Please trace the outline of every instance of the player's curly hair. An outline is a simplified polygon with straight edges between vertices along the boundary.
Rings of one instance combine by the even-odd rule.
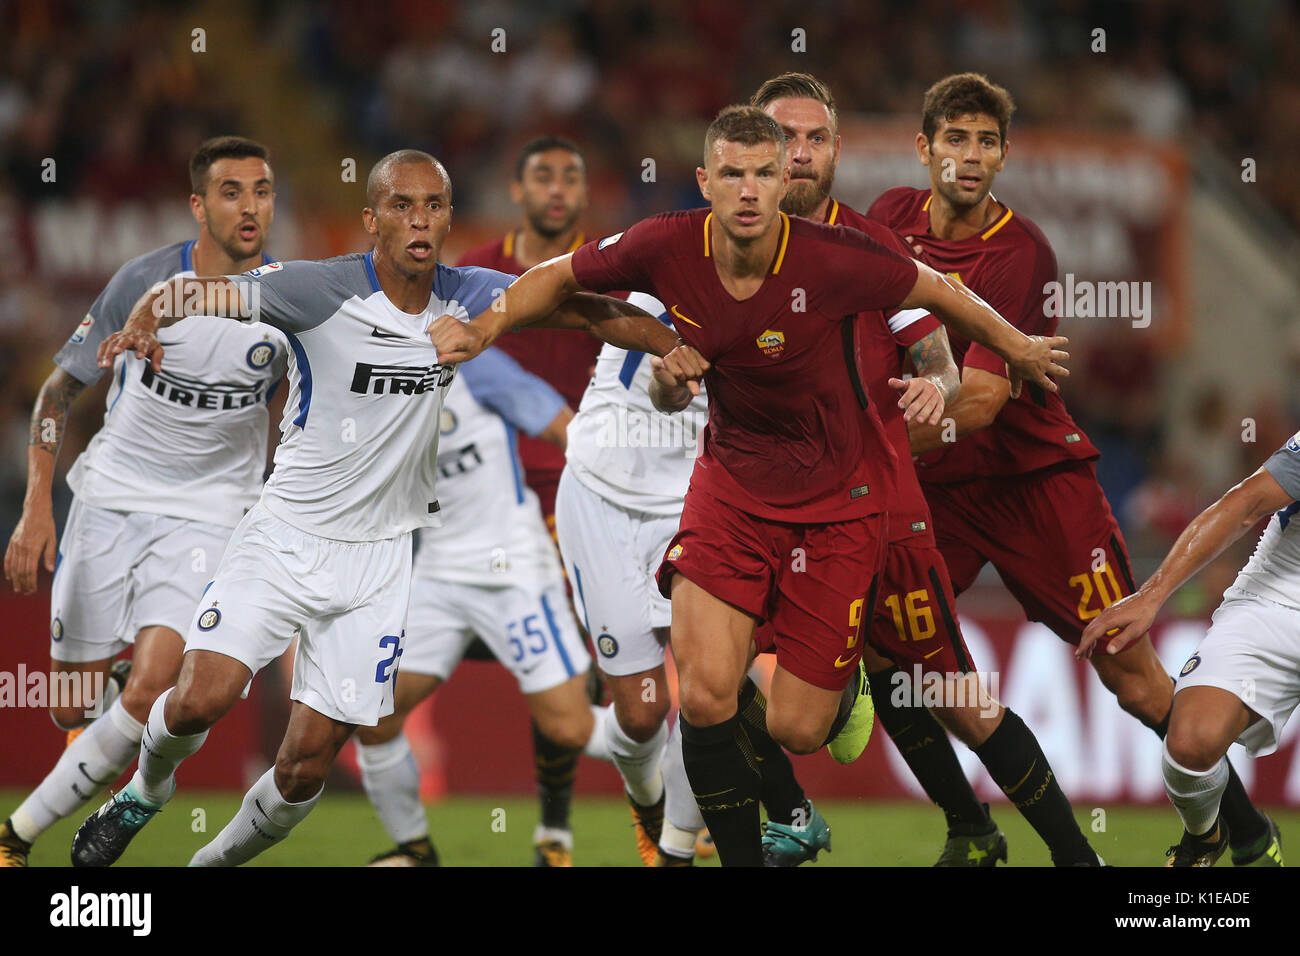
[[[707,129],[704,147],[704,162],[706,166],[714,144],[718,139],[750,146],[767,142],[776,143],[784,153],[784,136],[775,121],[760,109],[750,105],[731,105],[721,110]]]
[[[994,117],[998,124],[1003,152],[1006,148],[1008,127],[1015,108],[1014,100],[1006,89],[993,83],[983,74],[969,72],[947,76],[934,84],[925,92],[922,114],[922,132],[931,144],[942,122],[950,122],[960,116],[974,114],[985,114]]]
[[[750,105],[764,110],[772,101],[783,98],[810,98],[826,106],[831,122],[832,133],[838,131],[838,115],[832,94],[827,85],[811,74],[799,72],[788,72],[768,79],[759,87],[750,100]]]
[[[208,184],[208,174],[213,163],[223,158],[258,158],[269,162],[270,150],[265,146],[248,138],[232,135],[224,135],[207,139],[199,145],[191,156],[189,167],[192,192],[201,196],[205,194]]]

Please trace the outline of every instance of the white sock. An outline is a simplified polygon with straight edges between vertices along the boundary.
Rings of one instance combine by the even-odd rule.
[[[419,795],[420,778],[418,768],[407,737],[403,732],[389,742],[367,746],[357,740],[357,754],[364,788],[388,835],[398,844],[428,838],[429,834],[426,814]]]
[[[668,833],[669,824],[680,831],[698,833],[705,825],[685,771],[682,753],[680,717],[670,734],[663,758],[662,771],[666,792],[664,833]]]
[[[604,726],[606,719],[613,721],[612,705],[604,706],[592,705],[591,709],[594,719],[593,730],[583,750],[584,754],[590,757],[608,762],[614,762],[615,757],[609,746],[609,742]]]
[[[183,736],[172,735],[167,728],[164,717],[165,703],[176,688],[170,688],[155,701],[145,725],[140,747],[138,768],[129,785],[140,798],[158,807],[168,801],[175,789],[174,773],[180,763],[200,749],[208,734],[206,730],[198,734]]]
[[[619,770],[629,795],[639,806],[653,806],[665,794],[661,767],[668,730],[666,722],[662,724],[654,736],[646,742],[638,742],[627,735],[618,722],[611,704],[599,719],[598,731],[603,728],[606,744],[615,765]]]
[[[126,712],[116,699],[106,714],[93,722],[66,748],[53,769],[12,815],[14,831],[22,839],[30,843],[59,819],[66,817],[116,779],[137,755],[144,726]]]
[[[1194,771],[1181,766],[1170,755],[1166,744],[1162,749],[1162,765],[1167,795],[1183,822],[1185,829],[1194,836],[1202,836],[1208,833],[1218,818],[1221,799],[1229,777],[1227,757],[1221,759],[1209,771]]]
[[[318,800],[324,788],[311,798],[300,803],[290,803],[283,798],[274,782],[274,767],[259,778],[245,796],[235,816],[210,843],[199,850],[188,865],[194,867],[238,866],[284,839],[296,824],[307,816]]]

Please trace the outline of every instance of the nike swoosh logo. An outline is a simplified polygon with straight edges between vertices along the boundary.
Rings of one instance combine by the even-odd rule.
[[[669,309],[675,317],[682,320],[695,327],[702,328],[699,324],[684,315],[680,312],[675,304]]]
[[[401,339],[406,338],[406,335],[383,332],[377,327],[372,329],[372,337],[387,339]]]
[[[520,672],[523,676],[529,674],[533,671],[540,665],[540,661],[526,668],[520,668]]]
[[[857,655],[851,655],[848,660],[841,660],[842,655],[835,659],[834,666],[837,668],[842,668],[847,666],[852,663],[857,659]]]

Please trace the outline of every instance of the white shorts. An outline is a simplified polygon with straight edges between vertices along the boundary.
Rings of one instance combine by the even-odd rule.
[[[345,723],[372,726],[393,711],[393,689],[402,649],[411,578],[412,536],[408,534],[375,542],[343,542],[308,534],[276,518],[259,501],[236,529],[214,580],[202,596],[189,629],[186,651],[200,649],[221,653],[245,664],[254,674],[285,651],[297,631],[299,636],[290,697],[326,716]]]
[[[664,645],[654,636],[654,628],[668,628],[671,623],[671,602],[660,594],[653,578],[680,523],[680,515],[663,516],[630,510],[612,503],[585,486],[567,467],[558,484],[555,512],[558,543],[580,615],[593,641],[599,668],[610,676],[627,676],[656,668],[664,663]]]
[[[544,587],[501,586],[492,587],[454,582],[415,581],[413,585],[402,668],[406,671],[447,679],[457,667],[472,639],[479,636],[497,658],[516,677],[522,693],[529,694],[547,690],[589,670],[590,658],[573,617],[557,570],[555,580]]]
[[[146,626],[165,626],[184,636],[205,585],[211,580],[232,532],[231,528],[157,514],[101,509],[73,498],[52,580],[50,657],[57,661],[80,662],[112,658],[134,642],[135,635]]]
[[[1300,612],[1232,586],[1225,591],[1225,599],[1213,615],[1211,627],[1178,676],[1175,693],[1192,686],[1216,687],[1231,692],[1260,717],[1239,736],[1238,742],[1257,758],[1275,752],[1287,720],[1300,702]]]

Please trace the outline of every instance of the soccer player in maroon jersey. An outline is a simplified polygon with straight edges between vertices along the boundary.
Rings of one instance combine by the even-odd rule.
[[[737,712],[737,693],[749,663],[756,622],[770,618],[776,632],[777,663],[766,715],[770,735],[789,750],[807,754],[823,746],[861,652],[860,627],[850,624],[882,563],[886,510],[892,505],[896,460],[857,373],[850,322],[857,312],[894,307],[924,307],[1003,354],[1024,379],[1054,390],[1048,372],[1060,373],[1061,339],[1024,337],[978,299],[924,265],[886,248],[869,235],[790,218],[778,210],[789,179],[782,134],[772,119],[751,106],[724,109],[709,128],[697,180],[711,208],[662,214],[529,271],[486,310],[465,325],[448,316],[436,320],[431,333],[443,361],[464,361],[555,299],[586,289],[640,289],[668,304],[682,338],[706,360],[710,417],[677,534],[659,571],[660,587],[673,601],[672,643],[679,670],[684,762],[723,865],[762,865],[758,805],[761,772]],[[679,348],[656,371],[655,402],[665,410],[684,407],[691,395]]]
[[[502,238],[476,247],[461,255],[457,266],[479,266],[518,276],[537,264],[577,249],[585,239],[578,223],[587,206],[587,184],[584,160],[576,144],[557,136],[544,136],[528,142],[520,151],[510,189],[512,201],[522,208],[522,224]],[[529,328],[506,334],[495,345],[557,390],[567,402],[546,433],[563,436],[586,387],[602,343],[594,337],[570,335],[555,329]],[[570,807],[581,749],[563,747],[546,737],[532,721],[532,736],[542,824],[534,862],[540,866],[572,866]],[[519,450],[527,485],[537,493],[548,529],[555,534],[554,502],[565,459],[562,445],[520,433]],[[493,660],[490,652],[478,642],[469,656]]]
[[[1097,865],[1097,858],[1074,818],[1072,808],[1033,733],[1016,714],[986,695],[959,630],[947,567],[936,546],[931,518],[911,461],[907,422],[886,380],[901,377],[905,357],[916,369],[912,382],[950,402],[959,389],[959,374],[941,323],[919,310],[882,321],[880,315],[866,316],[858,325],[859,365],[899,461],[898,502],[891,510],[886,561],[863,655],[878,714],[930,796],[948,815],[949,838],[938,865],[993,866],[1007,855],[1005,839],[975,795],[941,729],[923,708],[889,704],[899,685],[900,664],[910,673],[936,674],[948,682],[942,707],[932,708],[937,718],[980,757],[989,773],[1048,845],[1056,865]],[[838,117],[830,90],[813,76],[789,72],[765,81],[750,101],[776,120],[785,136],[792,183],[780,208],[789,214],[863,230],[871,228],[866,217],[830,197],[839,151]],[[904,255],[908,252],[900,239],[890,236]]]
[[[918,473],[935,522],[936,539],[958,594],[971,585],[982,567],[991,561],[1030,619],[1046,624],[1062,639],[1077,645],[1088,621],[1135,588],[1123,536],[1095,475],[1096,449],[1071,418],[1058,394],[1027,386],[1018,397],[1010,396],[1001,359],[954,333],[952,349],[963,366],[961,391],[941,425],[913,424],[909,433]],[[1046,306],[1046,286],[1057,279],[1057,263],[1050,245],[1033,221],[996,200],[990,189],[1007,156],[1007,129],[1014,106],[1008,92],[975,73],[945,77],[927,90],[916,147],[921,163],[929,168],[930,190],[896,187],[875,200],[867,216],[893,228],[925,261],[959,280],[1028,334],[1054,334],[1058,322]],[[1172,706],[1173,686],[1146,635],[1119,654],[1092,656],[1097,675],[1125,710],[1164,738]],[[1272,839],[1266,819],[1251,803],[1233,771],[1222,804],[1232,838],[1234,864],[1263,860]]]

